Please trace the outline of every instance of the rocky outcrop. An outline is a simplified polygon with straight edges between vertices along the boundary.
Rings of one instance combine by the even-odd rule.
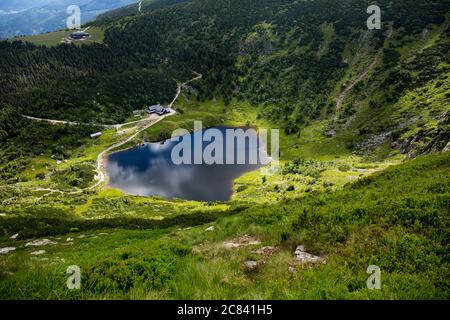
[[[7,247],[3,248],[0,248],[0,253],[1,255],[5,255],[9,253],[10,252],[14,251],[17,249],[14,247]]]
[[[450,151],[450,139],[449,141],[442,151],[442,152],[446,152]]]
[[[240,247],[260,244],[261,242],[257,239],[248,235],[244,235],[242,236],[229,241],[224,242],[223,246],[228,249],[238,248]]]
[[[258,266],[258,262],[254,261],[245,261],[243,264],[244,269],[247,271],[252,271],[256,270]]]
[[[392,132],[387,132],[376,135],[372,135],[362,142],[357,145],[357,148],[362,151],[365,152],[373,151],[378,147],[386,142],[391,138]]]
[[[297,262],[301,264],[314,264],[325,261],[323,257],[313,255],[307,252],[306,251],[304,246],[300,245],[299,247],[298,245],[294,253]]]
[[[32,252],[29,254],[34,255],[41,255],[46,253],[46,250],[39,250],[37,251]]]
[[[34,247],[47,245],[51,244],[55,244],[57,243],[48,239],[43,239],[41,240],[37,240],[30,242],[25,245],[26,247],[30,246],[34,246]]]
[[[252,251],[254,253],[260,255],[266,256],[271,255],[276,252],[277,248],[272,246],[266,246],[259,249]]]

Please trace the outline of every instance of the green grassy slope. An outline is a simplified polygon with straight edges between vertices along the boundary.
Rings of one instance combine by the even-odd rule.
[[[178,298],[191,299],[210,298],[290,299],[307,298],[330,299],[362,299],[373,298],[396,299],[448,299],[450,280],[448,232],[450,225],[448,208],[450,199],[450,153],[423,156],[347,186],[337,192],[319,192],[279,206],[254,206],[238,214],[222,216],[205,225],[189,228],[169,225],[157,230],[129,230],[125,223],[116,230],[90,222],[84,230],[73,229],[54,236],[52,231],[45,237],[56,243],[39,248],[24,247],[29,240],[1,238],[2,246],[17,246],[16,252],[0,258],[0,298],[140,298]],[[294,263],[293,251],[297,245],[304,245],[307,251],[325,258],[325,262],[314,266],[303,267]],[[71,291],[65,288],[66,278],[65,269],[72,264],[81,266],[82,273],[82,290]],[[377,265],[381,268],[382,290],[367,290],[366,285],[368,265]],[[245,234],[261,241],[260,245],[229,249],[223,247],[223,242]],[[277,247],[275,253],[263,256],[252,251],[265,245]],[[241,264],[248,260],[255,260],[258,264],[256,270],[248,271]],[[44,256],[31,256],[31,252],[39,249],[48,250]],[[214,226],[214,231],[204,231],[208,226]]]
[[[198,101],[210,101],[221,97],[227,106],[233,99],[250,102],[254,106],[261,106],[260,116],[270,120],[287,133],[299,134],[314,122],[327,120],[326,129],[337,134],[351,152],[363,153],[367,150],[383,158],[389,145],[413,156],[431,150],[442,150],[448,141],[448,96],[449,30],[448,3],[444,1],[408,1],[380,2],[383,12],[382,30],[369,31],[366,27],[366,9],[370,1],[362,0],[297,2],[287,1],[233,1],[193,0],[170,5],[166,2],[160,7],[137,14],[124,12],[115,19],[98,20],[96,25],[104,32],[104,44],[79,47],[60,45],[51,48],[12,43],[0,43],[0,70],[5,76],[0,85],[0,109],[10,106],[24,114],[109,123],[125,119],[132,111],[151,103],[166,102],[173,92],[174,82],[189,78],[193,70],[204,74],[203,80],[195,84]],[[375,68],[349,92],[340,110],[336,110],[335,98],[374,61]],[[413,10],[418,5],[422,10]]]

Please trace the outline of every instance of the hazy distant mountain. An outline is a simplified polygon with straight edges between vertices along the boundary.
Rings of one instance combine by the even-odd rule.
[[[68,15],[66,11],[69,5],[79,5],[81,9],[81,14],[82,24],[94,18],[101,13],[137,2],[137,0],[19,0],[3,0],[0,4],[0,38],[7,38],[19,35],[43,33],[60,29],[65,28]]]
[[[118,8],[118,9],[111,10],[98,16],[95,20],[95,24],[103,24],[109,22],[107,21],[112,21],[117,20],[125,16],[135,15],[139,12],[136,10],[137,6],[133,4],[127,6]],[[187,1],[188,0],[142,0],[141,5],[141,12],[148,12]]]
[[[35,7],[41,7],[48,4],[58,2],[54,0],[2,0],[0,4],[0,11],[10,12],[13,11],[18,11],[28,9]]]

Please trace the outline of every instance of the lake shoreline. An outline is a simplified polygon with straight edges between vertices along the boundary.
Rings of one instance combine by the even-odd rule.
[[[254,126],[212,126],[207,128],[202,128],[201,148],[197,149],[194,134],[199,130],[192,130],[182,136],[191,136],[192,144],[188,144],[190,159],[186,158],[175,161],[172,158],[172,151],[181,147],[179,151],[186,155],[184,148],[172,139],[176,136],[152,142],[146,142],[130,147],[115,151],[107,155],[104,163],[108,180],[107,187],[121,190],[125,194],[148,197],[155,196],[170,200],[174,198],[192,201],[208,202],[215,201],[231,201],[235,192],[235,181],[246,173],[261,169],[269,164],[273,160],[267,153],[267,145],[256,130],[247,133],[247,130],[258,128]],[[245,129],[245,144],[234,143],[230,145],[226,144],[221,145],[223,149],[219,157],[205,161],[204,157],[209,155],[204,153],[214,140],[203,140],[203,134],[211,129],[218,129],[224,139],[229,130]],[[236,158],[230,161],[226,159],[228,153],[233,152]],[[215,153],[216,147],[209,150]],[[230,151],[230,146],[235,151]],[[240,159],[245,159],[242,163]]]

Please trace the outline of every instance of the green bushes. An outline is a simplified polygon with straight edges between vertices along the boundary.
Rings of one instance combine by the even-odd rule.
[[[5,141],[12,136],[18,131],[17,126],[16,128],[18,118],[19,116],[15,110],[8,105],[0,104],[0,143],[1,143]]]
[[[340,164],[338,167],[339,171],[344,172],[350,171],[351,170],[351,166],[347,164]]]
[[[316,178],[320,177],[321,172],[325,171],[329,164],[324,162],[320,162],[315,160],[309,159],[296,159],[290,162],[289,162],[284,165],[281,173],[285,175],[290,174],[297,174],[306,176],[310,176]]]
[[[28,158],[46,155],[51,155],[56,160],[68,159],[72,156],[73,150],[85,145],[90,137],[91,133],[99,131],[99,127],[87,125],[72,126],[66,125],[52,125],[47,123],[32,121],[17,115],[14,119],[15,133],[0,145],[0,180],[13,182],[17,182],[19,176],[26,169],[30,162]],[[69,175],[73,175],[73,181],[65,181],[75,186],[84,186],[90,175],[86,168],[77,167],[73,169]]]
[[[50,178],[63,187],[71,187],[84,188],[88,187],[93,180],[95,175],[95,168],[93,163],[83,163],[79,164],[76,164],[67,169],[54,172]]]
[[[36,174],[35,178],[38,180],[44,180],[45,178],[45,174],[43,173],[40,173]]]
[[[190,253],[189,247],[177,244],[166,244],[157,242],[150,247],[143,250],[139,248],[134,249],[130,248],[123,249],[119,252],[101,259],[84,267],[83,280],[85,290],[95,293],[110,292],[120,291],[122,295],[136,286],[140,286],[144,287],[148,290],[153,289],[163,289],[174,274],[177,269],[181,267],[180,263],[180,259]]]
[[[219,213],[206,212],[172,215],[161,220],[126,218],[126,210],[136,209],[131,201],[112,201],[109,206],[104,201],[96,204],[108,211],[117,207],[118,218],[81,220],[72,216],[71,212],[49,206],[32,207],[21,217],[0,217],[4,238],[19,231],[21,238],[58,235],[70,232],[84,233],[85,237],[70,234],[75,240],[73,245],[66,246],[64,240],[54,240],[59,243],[47,248],[51,262],[39,271],[29,269],[28,260],[22,265],[6,260],[4,270],[20,269],[13,274],[0,279],[0,297],[69,298],[222,298],[351,299],[444,299],[450,296],[449,258],[450,246],[448,242],[450,222],[448,211],[450,200],[450,153],[420,157],[332,192],[316,192],[288,202],[240,207]],[[277,250],[273,255],[262,258],[252,253],[253,247],[230,250],[223,249],[223,242],[247,234],[262,240],[261,246],[276,246]],[[326,263],[311,268],[300,268],[292,272],[288,271],[295,249],[301,243],[311,253],[325,257]],[[82,290],[70,293],[65,287],[65,268],[69,263],[79,265],[82,271]],[[366,289],[367,267],[373,264],[380,266],[382,274],[382,290]],[[252,258],[263,262],[257,271],[250,275],[242,270],[242,262]],[[2,200],[17,194],[2,189],[0,196]],[[214,221],[214,232],[205,232],[205,224]],[[18,250],[16,254],[28,254],[27,248]],[[53,265],[62,257],[67,260]],[[100,229],[108,234],[99,236]]]
[[[237,187],[236,192],[239,193],[244,191],[249,188],[247,187],[249,186],[244,185],[241,185]]]
[[[343,119],[347,118],[355,114],[356,112],[356,108],[352,102],[345,104],[341,111],[340,118]]]
[[[129,218],[126,214],[127,212],[122,208],[107,218],[87,219],[82,219],[75,215],[72,209],[64,206],[59,207],[44,205],[42,206],[36,206],[15,212],[6,218],[0,217],[0,236],[18,232],[25,237],[35,237],[67,234],[75,229],[81,231],[121,228],[133,230],[140,229],[167,229],[175,226],[180,227],[188,227],[205,224],[216,220],[221,217],[236,214],[247,208],[243,206],[237,206],[229,211],[205,211],[197,210],[184,214],[177,214],[168,216],[161,220],[148,218]]]
[[[372,262],[380,266],[386,273],[409,274],[421,275],[442,292],[450,287],[448,280],[448,262],[449,258],[448,231],[450,227],[450,219],[448,215],[448,208],[450,204],[450,185],[446,181],[450,181],[450,153],[423,157],[400,166],[391,168],[382,173],[361,180],[334,194],[322,193],[313,197],[309,196],[303,199],[301,204],[289,204],[287,211],[296,212],[297,216],[292,223],[291,236],[300,233],[304,242],[322,250],[327,254],[335,254],[341,256],[362,268]]]

